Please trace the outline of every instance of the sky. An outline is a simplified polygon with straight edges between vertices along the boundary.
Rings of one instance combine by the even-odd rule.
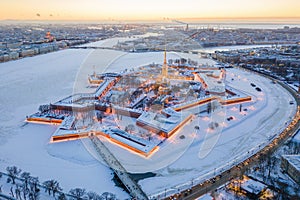
[[[196,19],[219,18],[300,18],[300,0],[252,0],[248,1],[238,0],[149,0],[61,0],[50,0],[46,1],[38,0],[0,0],[1,4],[0,9],[0,20],[12,19],[15,20],[100,20],[150,20],[177,19]]]

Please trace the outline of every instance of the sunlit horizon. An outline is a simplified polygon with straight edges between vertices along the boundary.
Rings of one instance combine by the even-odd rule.
[[[46,1],[28,0],[24,1],[10,0],[1,3],[0,14],[0,20],[25,20],[48,21],[162,21],[167,22],[173,19],[192,21],[210,21],[214,20],[221,21],[231,20],[236,21],[279,21],[283,21],[300,22],[300,14],[299,10],[300,4],[300,0],[254,0],[247,2],[242,2],[238,0],[227,0],[223,1],[213,0],[200,0],[196,2],[191,0],[181,1],[161,1],[157,0],[147,1],[130,0],[126,1],[114,0],[89,0],[85,1],[75,0],[66,0],[62,1],[56,0]]]

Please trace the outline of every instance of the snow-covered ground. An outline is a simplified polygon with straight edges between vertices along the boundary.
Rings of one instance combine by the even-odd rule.
[[[110,169],[97,160],[91,155],[90,148],[86,149],[89,144],[88,140],[49,144],[50,138],[57,126],[24,123],[25,116],[36,112],[39,105],[57,101],[75,92],[87,92],[87,75],[93,73],[93,65],[97,73],[105,71],[118,71],[152,63],[162,63],[164,55],[160,52],[136,53],[127,53],[110,50],[77,50],[65,50],[0,64],[0,112],[0,170],[4,171],[7,166],[15,165],[43,180],[56,179],[67,192],[70,188],[80,187],[100,193],[107,192],[115,193],[119,199],[128,198],[128,194],[114,186]],[[187,183],[191,180],[224,167],[232,161],[244,156],[247,152],[267,140],[273,134],[279,133],[289,117],[295,111],[295,105],[289,105],[289,101],[293,98],[282,88],[269,80],[245,71],[229,69],[227,79],[229,85],[253,96],[255,101],[242,106],[248,110],[239,114],[239,105],[235,105],[219,110],[220,120],[225,120],[223,130],[219,132],[203,131],[206,118],[200,115],[162,146],[159,152],[146,159],[106,142],[111,149],[130,172],[142,172],[153,170],[159,175],[139,182],[146,194],[155,194],[178,185]],[[203,63],[215,63],[207,59],[201,59],[196,55],[169,53],[168,59],[182,56],[189,57]],[[249,83],[254,83],[261,88],[263,92],[257,92]],[[194,125],[200,125],[200,133],[194,130]],[[235,120],[231,121],[226,120],[226,116],[234,116]],[[108,42],[110,45],[119,39],[115,39]],[[180,139],[180,135],[185,135],[185,139]],[[211,117],[207,120],[214,120],[217,118]]]

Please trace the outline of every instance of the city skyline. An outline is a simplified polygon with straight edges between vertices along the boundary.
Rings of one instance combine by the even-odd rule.
[[[11,0],[2,3],[0,10],[0,20],[47,20],[62,21],[66,20],[77,21],[129,21],[133,20],[158,21],[167,21],[171,19],[182,19],[192,21],[207,21],[216,19],[220,21],[235,19],[241,19],[241,21],[272,21],[274,18],[277,21],[288,21],[299,22],[300,15],[298,9],[300,6],[300,1],[296,0],[266,0],[262,1],[256,0],[245,2],[234,0],[221,1],[213,0],[209,1],[203,0],[195,2],[190,0],[184,1],[161,1],[155,0],[147,2],[143,1],[131,0],[125,2],[118,0],[89,0],[84,2],[77,0],[68,0],[60,1],[56,0],[43,2],[32,0],[23,1]]]

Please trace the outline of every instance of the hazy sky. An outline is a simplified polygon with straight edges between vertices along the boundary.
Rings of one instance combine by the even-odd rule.
[[[281,17],[300,18],[300,0],[47,0],[0,0],[1,4],[0,9],[0,20],[6,19],[43,20],[161,20],[164,18],[174,18],[178,19],[187,18],[230,18],[275,17]]]

